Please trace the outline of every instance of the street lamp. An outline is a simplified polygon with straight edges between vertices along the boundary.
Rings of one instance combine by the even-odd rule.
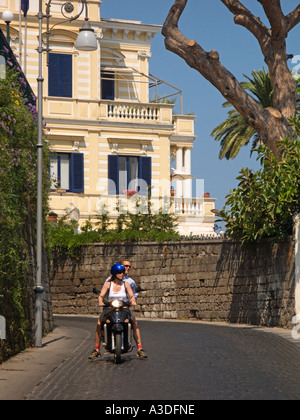
[[[72,13],[74,9],[72,2],[67,2],[63,4],[61,10],[62,14],[66,19],[56,24],[50,28],[50,11],[52,0],[49,0],[46,5],[46,16],[43,12],[43,0],[39,0],[39,11],[38,15],[39,23],[39,44],[38,48],[39,62],[38,66],[39,70],[37,81],[38,83],[38,129],[37,152],[37,240],[36,263],[36,277],[34,290],[35,294],[35,324],[34,329],[35,347],[42,347],[42,339],[43,307],[42,294],[44,290],[42,283],[42,239],[43,203],[42,199],[43,191],[42,185],[43,179],[43,85],[44,81],[43,74],[43,52],[47,51],[47,63],[48,65],[49,49],[51,30],[57,25],[77,20],[85,10],[85,21],[79,34],[75,45],[78,50],[89,51],[93,51],[97,49],[97,40],[93,30],[90,25],[88,19],[88,9],[87,0],[80,0],[82,4],[82,10],[74,17],[68,18],[65,13]],[[46,48],[43,48],[43,29],[42,25],[45,16],[47,20],[47,39]]]
[[[92,51],[96,49],[97,49],[97,40],[94,34],[94,30],[92,29],[90,24],[87,17],[86,19],[85,17],[85,21],[81,29],[76,41],[75,45],[76,49],[83,51]]]
[[[7,41],[9,45],[10,43],[10,24],[12,21],[14,17],[13,13],[9,10],[7,10],[2,13],[2,19],[6,22],[7,36]]]

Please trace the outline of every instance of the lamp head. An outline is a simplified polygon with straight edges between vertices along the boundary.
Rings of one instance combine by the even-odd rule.
[[[7,23],[8,23],[12,22],[14,17],[13,13],[9,10],[7,10],[2,13],[2,19]]]
[[[75,44],[76,49],[82,51],[93,51],[97,50],[97,40],[94,31],[91,26],[87,18],[85,21],[80,31]]]

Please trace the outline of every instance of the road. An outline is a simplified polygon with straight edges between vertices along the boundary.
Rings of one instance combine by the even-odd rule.
[[[107,354],[94,361],[87,359],[93,349],[95,326],[95,319],[60,317],[55,322],[60,326],[76,329],[79,337],[82,333],[82,342],[63,363],[59,366],[26,397],[30,400],[129,400],[133,401],[144,400],[182,400],[292,400],[300,398],[300,347],[277,335],[263,332],[256,329],[209,325],[198,323],[161,322],[139,321],[144,347],[150,357],[146,360],[137,359],[135,351],[125,356],[125,363],[115,366],[111,355]]]

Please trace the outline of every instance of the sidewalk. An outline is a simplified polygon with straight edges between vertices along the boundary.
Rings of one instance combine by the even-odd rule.
[[[27,395],[47,376],[57,367],[63,363],[73,352],[90,334],[89,332],[73,328],[65,328],[57,327],[43,339],[43,348],[31,348],[26,350],[0,365],[0,400],[24,400]]]

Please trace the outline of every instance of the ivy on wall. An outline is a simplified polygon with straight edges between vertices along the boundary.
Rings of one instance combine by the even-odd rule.
[[[35,235],[37,159],[36,147],[37,135],[37,113],[35,104],[28,100],[25,87],[27,83],[20,72],[11,61],[7,60],[6,78],[0,81],[0,314],[6,318],[7,328],[7,341],[0,340],[0,362],[30,345],[32,340],[33,304],[33,282],[35,262]],[[44,218],[48,212],[48,200],[49,182],[47,157],[49,153],[45,144],[44,175]]]

